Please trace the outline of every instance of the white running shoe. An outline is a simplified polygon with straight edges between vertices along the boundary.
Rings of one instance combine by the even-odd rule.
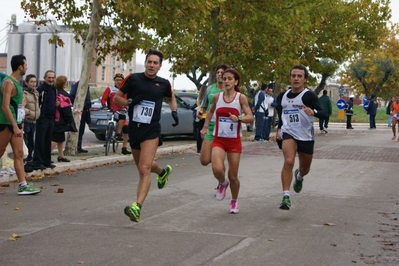
[[[238,202],[238,200],[231,200],[230,203],[230,212],[231,214],[235,214],[239,213]]]
[[[10,167],[6,167],[5,169],[4,167],[4,172],[9,173],[7,174],[12,175],[16,173],[14,169]]]
[[[228,180],[226,185],[220,184],[218,185],[216,195],[216,199],[218,200],[222,200],[224,199],[226,195],[226,191],[229,185],[229,181]]]

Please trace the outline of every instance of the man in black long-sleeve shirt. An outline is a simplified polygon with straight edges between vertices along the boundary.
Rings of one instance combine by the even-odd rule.
[[[298,193],[302,190],[303,177],[309,173],[314,151],[314,116],[323,119],[328,117],[327,113],[323,108],[316,94],[304,86],[309,76],[309,72],[304,65],[297,65],[291,68],[290,75],[291,85],[292,89],[280,94],[277,99],[277,108],[279,116],[279,123],[276,135],[277,141],[282,142],[281,146],[284,156],[284,164],[281,172],[281,176],[283,191],[283,199],[279,209],[290,210],[291,204],[289,190],[293,175],[292,171],[294,166],[296,154],[298,152],[299,164],[299,168],[295,170],[295,179],[293,187],[295,192]]]
[[[55,116],[56,88],[54,87],[55,73],[51,70],[47,70],[44,76],[44,82],[36,89],[39,93],[39,102],[41,113],[39,118],[36,123],[35,146],[33,160],[33,169],[38,170],[43,170],[47,168],[52,168],[57,167],[51,163],[51,143],[54,126]]]

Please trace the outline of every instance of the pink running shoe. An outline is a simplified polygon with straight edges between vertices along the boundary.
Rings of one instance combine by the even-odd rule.
[[[229,181],[228,180],[226,185],[220,184],[218,185],[216,195],[216,199],[218,200],[222,200],[224,199],[226,195],[226,191],[229,185]]]
[[[230,212],[231,214],[235,214],[239,213],[238,204],[238,200],[231,200],[230,203]]]

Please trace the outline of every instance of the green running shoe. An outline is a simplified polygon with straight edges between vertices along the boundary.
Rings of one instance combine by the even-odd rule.
[[[37,194],[41,192],[41,189],[33,187],[33,185],[34,184],[30,183],[25,187],[23,187],[19,186],[18,191],[18,195],[32,195]]]
[[[135,222],[139,222],[140,214],[141,209],[140,208],[135,201],[131,206],[126,206],[124,210],[124,213],[129,217],[131,221]]]
[[[289,196],[283,196],[283,199],[281,203],[279,208],[283,210],[290,210],[291,205],[290,198]]]
[[[173,170],[171,166],[169,165],[168,165],[163,168],[165,170],[165,174],[163,176],[159,176],[158,174],[157,178],[158,188],[161,189],[165,187],[168,183],[168,178],[172,171]]]
[[[295,175],[295,180],[293,186],[294,191],[297,193],[299,193],[301,191],[302,187],[303,180],[299,180],[298,181],[297,176],[299,173],[299,169],[296,169],[295,172],[294,177]]]

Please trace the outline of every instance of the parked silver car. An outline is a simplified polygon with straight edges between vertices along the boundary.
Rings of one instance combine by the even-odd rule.
[[[193,136],[193,112],[188,104],[178,96],[176,96],[178,116],[179,118],[179,125],[175,127],[171,126],[174,122],[172,117],[170,108],[165,99],[163,103],[161,111],[161,118],[160,122],[161,126],[161,135],[164,136],[187,135]],[[91,114],[91,123],[89,124],[89,128],[95,135],[98,140],[105,140],[105,133],[108,122],[107,116],[108,110],[101,110],[101,99],[97,99],[92,101],[92,106],[90,110]]]

